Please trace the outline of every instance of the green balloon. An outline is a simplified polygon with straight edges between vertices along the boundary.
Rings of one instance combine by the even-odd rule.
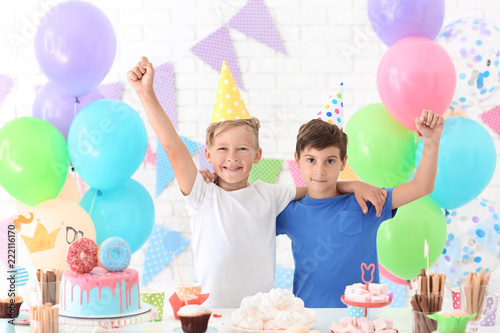
[[[46,200],[56,198],[65,183],[69,167],[69,156],[66,141],[58,129],[47,121],[33,117],[22,117],[9,122],[0,129],[0,185],[15,199],[29,206],[33,207]]]
[[[424,255],[425,239],[429,245],[429,267],[431,267],[439,257],[443,251],[447,235],[446,221],[443,213],[437,203],[431,197],[427,196],[410,203],[399,208],[395,217],[382,223],[378,230],[377,237],[377,251],[380,264],[394,275],[403,279],[414,279],[420,272],[422,268],[427,269],[427,260]]]
[[[370,104],[357,111],[348,122],[345,131],[349,140],[347,152],[349,164],[357,176],[367,183],[380,187],[393,187],[405,183],[410,179],[415,167],[415,154],[418,143],[418,138],[416,132],[407,129],[398,123],[386,110],[382,104]]]

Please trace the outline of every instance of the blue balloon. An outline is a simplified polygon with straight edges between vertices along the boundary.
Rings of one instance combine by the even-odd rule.
[[[110,189],[117,186],[133,175],[144,159],[147,148],[147,135],[145,126],[141,118],[134,109],[119,100],[103,99],[94,102],[85,107],[76,117],[71,125],[68,135],[68,143],[69,153],[72,164],[85,182],[93,188],[101,190]]]
[[[122,238],[129,244],[132,253],[138,250],[147,240],[152,232],[155,218],[155,210],[153,201],[148,191],[139,183],[132,179],[128,179],[119,186],[109,190],[100,191],[92,188],[87,191],[80,202],[80,206],[88,212],[95,226],[96,234],[96,243],[99,245],[108,238],[117,236]]]
[[[491,137],[484,127],[469,118],[461,117],[453,117],[445,120],[439,151],[439,156],[437,174],[434,189],[430,196],[444,209],[455,209],[468,203],[479,195],[489,183],[494,173],[496,164],[496,152],[494,143]],[[416,162],[417,168],[421,159],[424,140],[419,143],[416,153]]]

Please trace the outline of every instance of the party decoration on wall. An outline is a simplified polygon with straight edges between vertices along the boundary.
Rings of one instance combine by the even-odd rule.
[[[381,103],[368,105],[355,112],[346,126],[345,131],[349,138],[347,153],[350,166],[357,176],[366,182],[378,187],[392,187],[407,182],[414,170],[415,152],[417,145],[417,136],[415,132],[407,129],[396,122],[386,110]]]
[[[440,208],[434,200],[428,196],[426,196],[399,208],[395,217],[382,223],[377,234],[377,250],[380,264],[384,266],[387,270],[396,276],[405,279],[412,279],[419,274],[421,268],[426,267],[428,261],[424,257],[424,242],[426,238],[429,245],[429,262],[432,266],[440,255],[444,247],[446,239],[446,225],[445,218]]]
[[[229,67],[234,79],[240,88],[244,89],[243,83],[233,46],[229,33],[229,29],[225,26],[223,26],[190,48],[190,51],[213,68],[214,70],[219,71],[221,65],[223,61],[227,61]]]
[[[333,93],[332,93],[319,110],[315,111],[312,118],[322,120],[337,126],[343,130],[343,83],[340,84]]]
[[[250,0],[247,4],[240,9],[228,22],[229,26],[264,44],[285,55],[288,55],[281,39],[267,8],[262,0]]]
[[[235,83],[226,61],[223,61],[222,64],[218,86],[212,114],[211,123],[217,123],[226,120],[251,119],[250,114],[247,109],[238,88]]]
[[[158,197],[164,189],[175,177],[171,164],[167,156],[165,151],[161,145],[158,139],[157,141],[157,154],[156,185],[156,197]],[[201,144],[181,136],[181,139],[184,143],[188,149],[192,156],[197,151]]]
[[[292,176],[294,183],[296,187],[306,187],[306,185],[302,178],[300,169],[297,166],[295,162],[295,160],[287,160],[287,164]]]
[[[12,87],[13,86],[13,82],[12,79],[2,75],[0,75],[0,102],[3,100]]]
[[[154,166],[156,166],[156,154],[152,151],[151,147],[148,142],[146,153],[146,155],[144,159],[144,162],[150,164]]]
[[[0,264],[2,267],[7,268],[8,266],[8,247],[9,241],[8,243],[9,230],[12,230],[12,225],[13,225],[12,221],[14,220],[15,216],[13,216],[8,218],[0,220]],[[10,228],[8,227],[11,226]]]
[[[200,146],[197,151],[198,155],[199,167],[200,171],[202,169],[207,169],[212,173],[214,173],[213,165],[207,161],[206,157],[205,152],[206,145],[200,145]]]
[[[486,199],[478,197],[461,207],[447,212],[446,217],[447,228],[448,234],[442,254],[433,268],[434,271],[447,274],[447,281],[452,284],[456,284],[468,274],[474,272],[478,272],[483,268],[491,272],[495,270],[500,264],[499,258],[500,254],[500,221],[499,216],[500,210],[490,201]]]
[[[346,163],[344,170],[340,172],[339,176],[339,180],[344,181],[359,181],[360,179],[355,173],[350,166],[349,163]]]
[[[104,98],[109,99],[121,100],[122,98],[123,84],[122,82],[114,82],[116,83],[103,84],[98,86],[99,91],[104,95]]]
[[[478,123],[471,119],[462,117],[453,117],[445,120],[439,151],[438,166],[434,190],[430,195],[443,209],[455,209],[464,205],[476,197],[486,188],[494,174],[496,163],[496,150],[493,140],[485,128]],[[419,143],[416,153],[416,164],[419,165],[422,155],[424,139]]]
[[[169,117],[173,125],[177,128],[177,113],[176,109],[175,88],[175,81],[172,63],[165,63],[153,69],[155,70],[155,75],[153,84],[153,88],[158,99],[162,107]]]
[[[4,125],[0,130],[0,185],[15,199],[30,206],[35,206],[44,201],[55,198],[61,190],[65,182],[69,168],[69,162],[68,149],[64,138],[57,128],[48,122],[34,117],[22,117],[13,120]]]
[[[259,162],[253,166],[251,171],[249,175],[248,181],[253,184],[257,180],[261,180],[266,183],[275,184],[277,180],[283,165],[283,160],[279,159],[270,159],[262,158]]]
[[[147,147],[147,137],[146,128],[141,118],[133,108],[118,100],[102,99],[90,104],[79,113],[71,124],[68,136],[68,147],[72,164],[83,180],[92,187],[102,190],[115,187],[133,175],[143,161]]]
[[[443,28],[436,41],[447,51],[453,61],[456,72],[456,89],[450,107],[455,108],[464,109],[471,112],[470,106],[477,105],[490,98],[500,86],[500,30],[495,24],[483,18],[471,18],[469,17],[456,20]]]
[[[396,284],[388,280],[382,276],[380,276],[380,284],[385,284],[388,286],[388,290],[393,293],[392,302],[388,307],[397,308],[405,307],[406,295],[409,289],[407,285],[404,285]]]
[[[21,224],[19,233],[23,240],[30,258],[33,264],[37,269],[50,270],[54,268],[66,270],[69,269],[65,257],[70,244],[76,240],[84,237],[96,240],[96,234],[92,220],[86,212],[76,203],[68,200],[52,199],[43,202],[33,209],[34,221],[28,224]],[[29,220],[28,216],[23,217]]]
[[[104,98],[104,96],[99,89],[95,89],[85,95],[78,98],[79,103],[75,103],[75,97],[67,96],[60,92],[59,88],[51,82],[47,82],[44,86],[40,88],[35,98],[32,108],[32,114],[33,116],[47,121],[54,125],[63,135],[66,140],[67,138],[69,128],[75,117],[82,109],[91,103]]]
[[[42,20],[46,23],[39,25],[35,37],[35,54],[40,67],[47,78],[52,82],[66,95],[76,97],[85,95],[94,89],[102,81],[109,71],[113,63],[116,52],[116,37],[110,21],[102,11],[92,4],[81,1],[69,1],[55,5],[50,9]]]
[[[95,227],[96,237],[96,243],[99,245],[108,238],[116,236],[122,238],[129,244],[132,253],[136,252],[147,240],[150,235],[153,228],[155,217],[155,210],[153,201],[148,191],[138,182],[129,178],[119,185],[111,189],[101,191],[94,188],[89,189],[82,198],[80,205],[91,217]]]
[[[286,268],[277,266],[276,269],[275,278],[275,282],[274,287],[277,288],[290,290],[292,286],[293,280],[294,269],[292,268]]]
[[[493,131],[499,135],[500,135],[500,105],[497,106],[481,114],[480,113],[480,117],[484,123],[488,125]]]
[[[190,242],[184,238],[177,232],[168,230],[159,225],[154,225],[152,234],[148,241],[145,257],[143,275],[141,280],[143,285],[147,285],[152,279],[166,267],[168,266],[173,259],[173,255],[174,251],[177,256],[184,251]]]
[[[408,37],[415,36],[425,37],[432,40],[439,34],[443,22],[445,11],[445,4],[444,0],[421,0],[417,1],[409,0],[368,0],[368,13],[371,25],[379,38],[388,46],[389,46],[401,39]]]
[[[450,57],[440,45],[429,39],[422,37],[407,37],[390,46],[382,57],[377,70],[377,88],[382,101],[387,110],[395,120],[405,127],[414,131],[416,130],[415,118],[419,117],[423,109],[429,109],[442,115],[449,106],[453,96],[456,82],[454,65]]]

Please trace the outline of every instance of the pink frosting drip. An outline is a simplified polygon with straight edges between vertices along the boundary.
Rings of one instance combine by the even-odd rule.
[[[72,271],[65,271],[63,274],[64,285],[62,290],[63,294],[62,298],[64,303],[67,282],[71,283],[71,301],[73,301],[73,292],[74,286],[78,285],[80,288],[80,305],[83,301],[83,292],[86,291],[87,295],[87,305],[89,302],[89,291],[96,287],[98,288],[98,298],[100,301],[101,295],[101,289],[104,287],[108,287],[115,298],[115,290],[118,283],[122,284],[122,281],[125,281],[126,288],[126,305],[127,309],[132,304],[131,295],[132,288],[139,282],[137,271],[128,268],[124,271],[118,272],[110,272],[101,267],[97,267],[87,274],[79,274]],[[120,286],[120,310],[123,314],[122,295],[122,289]],[[63,308],[66,309],[66,304],[63,304]]]

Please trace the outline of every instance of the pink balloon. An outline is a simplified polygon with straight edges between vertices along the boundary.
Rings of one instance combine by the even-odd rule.
[[[379,94],[385,107],[395,120],[408,129],[416,130],[414,119],[420,116],[422,109],[429,109],[442,115],[448,107],[453,97],[456,84],[455,68],[449,55],[438,43],[423,37],[409,37],[402,39],[390,46],[380,61],[377,73],[377,86]]]

